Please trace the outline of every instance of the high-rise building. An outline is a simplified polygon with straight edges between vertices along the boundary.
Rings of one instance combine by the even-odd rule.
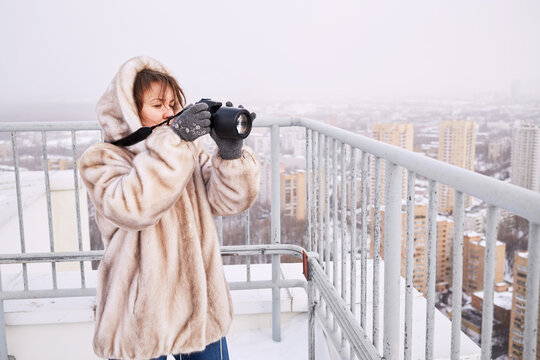
[[[482,234],[471,232],[465,232],[463,242],[463,291],[470,295],[478,291],[483,290],[484,260],[485,248],[486,244]],[[505,253],[506,245],[497,240],[495,255],[495,274],[494,278],[495,284],[500,284],[504,282],[504,273]]]
[[[414,226],[413,285],[417,290],[425,294],[426,291],[427,269],[428,224],[427,213],[427,206],[423,204],[419,204],[415,206]],[[437,252],[437,273],[436,277],[437,289],[441,290],[451,283],[452,269],[452,260],[451,251],[454,232],[453,220],[446,217],[439,216],[437,220],[438,235]],[[402,210],[402,235],[401,258],[401,275],[405,277],[406,263],[406,212]],[[380,250],[381,258],[384,258],[384,212],[382,209],[381,214],[381,228],[380,235],[381,243]],[[373,217],[373,207],[371,211],[372,220],[370,223],[372,236],[371,247],[371,254],[373,257],[373,228],[374,224]]]
[[[284,173],[281,174],[281,199],[283,215],[298,220],[306,220],[306,175],[305,171],[296,171],[298,172]]]
[[[443,216],[439,215],[437,219],[437,240],[438,238],[437,247],[437,262],[436,283],[437,291],[443,291],[451,287],[452,283],[453,256],[452,252],[454,232],[454,220],[449,216]]]
[[[513,184],[529,189],[540,192],[540,127],[530,124],[521,124],[513,129],[511,151],[511,180]]]
[[[439,140],[438,159],[459,167],[474,171],[475,157],[476,131],[476,123],[472,121],[462,121],[452,120],[443,122],[440,125]],[[439,194],[439,211],[452,213],[454,208],[454,189],[440,183],[438,192]],[[466,196],[465,207],[471,206],[472,202],[470,196]]]
[[[514,270],[513,275],[514,279],[511,317],[509,334],[510,334],[508,349],[508,359],[513,360],[519,360],[523,359],[524,334],[526,298],[526,290],[527,268],[528,252],[514,252]],[[540,334],[538,334],[536,348],[538,349],[540,345]],[[536,359],[540,359],[540,352],[536,351]],[[540,316],[538,319],[540,325]]]
[[[378,123],[371,126],[372,137],[376,140],[400,147],[413,152],[414,127],[412,123]],[[385,172],[385,163],[383,159],[381,162],[381,204],[384,204]],[[405,198],[407,191],[407,186],[406,171],[403,172],[402,191],[402,197]],[[371,192],[372,196],[374,192],[375,177],[374,164],[372,164],[372,172],[371,170],[372,184]]]

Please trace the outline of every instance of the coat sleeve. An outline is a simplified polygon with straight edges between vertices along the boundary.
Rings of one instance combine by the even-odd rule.
[[[107,143],[100,143],[92,146],[82,156],[80,162],[80,171],[82,179],[88,190],[89,195],[97,210],[107,219],[121,228],[132,230],[140,230],[157,223],[161,216],[178,200],[188,181],[192,176],[195,166],[195,149],[193,144],[182,140],[167,127],[154,131],[145,142],[143,150],[135,155],[127,150]]]
[[[255,202],[259,189],[259,176],[260,170],[259,163],[255,154],[249,147],[244,146],[240,159],[228,160],[222,159],[218,154],[218,149],[216,149],[211,158],[206,151],[201,151],[199,157],[209,202],[214,215],[225,216],[238,214],[249,208]]]

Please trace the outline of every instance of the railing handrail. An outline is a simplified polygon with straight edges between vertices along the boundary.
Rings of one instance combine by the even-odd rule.
[[[97,121],[57,121],[55,122],[0,122],[0,132],[17,131],[27,132],[28,131],[65,131],[98,130],[102,129]]]

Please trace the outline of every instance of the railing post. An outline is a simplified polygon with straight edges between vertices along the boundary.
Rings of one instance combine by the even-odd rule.
[[[401,212],[401,204],[402,172],[398,166],[386,160],[386,190],[385,198],[386,202],[385,213],[384,265],[384,344],[383,355],[386,360],[397,360],[399,357],[399,339],[400,307],[395,305],[400,296],[400,276],[402,229]]]
[[[525,321],[525,333],[523,357],[524,360],[535,360],[537,351],[538,315],[539,281],[540,263],[537,261],[540,256],[540,225],[531,222],[529,226],[528,252],[527,267],[526,298]]]
[[[428,233],[427,256],[426,300],[426,322],[425,359],[433,359],[434,339],[435,309],[436,283],[436,271],[437,249],[437,224],[438,202],[438,183],[433,180],[429,180],[429,194],[428,217]]]
[[[460,360],[460,343],[462,316],[462,305],[463,261],[463,235],[464,213],[464,194],[459,191],[455,191],[454,220],[455,225],[454,230],[453,255],[453,274],[452,279],[453,283],[452,288],[452,327],[451,350],[451,360]]]
[[[0,360],[8,360],[7,343],[6,328],[4,310],[4,300],[0,299]],[[1,268],[0,271],[0,293],[2,293],[2,283]]]
[[[407,197],[406,228],[405,263],[405,310],[404,333],[404,360],[410,360],[412,357],[412,345],[413,335],[412,331],[413,303],[414,256],[415,248],[414,240],[415,226],[414,222],[415,218],[415,173],[409,169],[407,179]]]
[[[304,271],[308,284],[307,290],[308,300],[308,360],[315,360],[315,310],[316,306],[315,293],[315,288],[309,263],[306,253],[304,251],[303,257]]]
[[[481,360],[487,360],[491,359],[492,351],[492,344],[494,300],[495,263],[496,251],[496,238],[497,214],[498,210],[495,206],[489,205],[487,212],[486,237],[485,244],[483,282],[482,322],[481,333],[481,345],[482,343],[481,356]]]
[[[280,238],[281,226],[280,222],[281,210],[280,173],[280,150],[279,125],[272,125],[271,136],[271,166],[272,196],[271,219],[271,232],[272,236],[271,240],[272,244],[280,244]],[[272,287],[272,336],[274,341],[281,341],[280,316],[280,288],[276,286]],[[275,285],[280,278],[280,255],[272,255],[272,280]]]

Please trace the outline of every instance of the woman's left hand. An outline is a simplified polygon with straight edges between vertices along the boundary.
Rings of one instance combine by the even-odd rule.
[[[243,140],[241,139],[224,139],[219,137],[215,131],[212,127],[210,135],[216,143],[219,149],[219,155],[224,159],[228,160],[237,159],[241,157],[242,152]],[[226,107],[233,107],[233,105],[230,101],[226,101]],[[257,115],[254,113],[250,113],[252,121]],[[239,104],[239,108],[243,108],[243,106]]]

